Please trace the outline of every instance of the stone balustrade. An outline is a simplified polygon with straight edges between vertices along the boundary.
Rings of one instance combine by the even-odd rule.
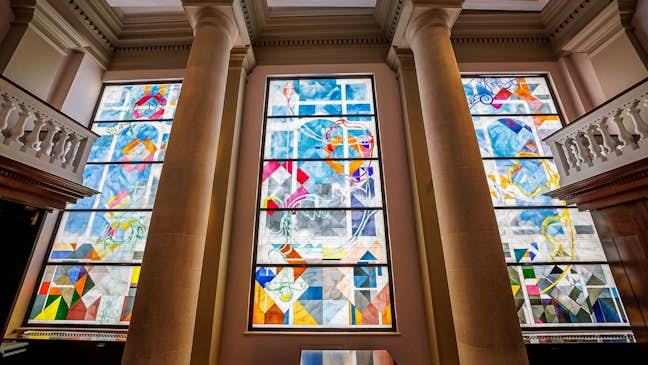
[[[93,132],[66,115],[4,78],[0,78],[0,155],[71,181],[82,184],[82,174],[92,145],[98,136]]]
[[[552,151],[560,176],[560,185],[566,186],[641,160],[648,158],[648,78],[611,100],[544,139]]]

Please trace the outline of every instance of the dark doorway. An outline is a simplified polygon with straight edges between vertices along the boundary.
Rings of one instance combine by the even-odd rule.
[[[29,260],[46,211],[42,209],[27,206],[3,200],[0,200],[0,279],[0,324],[0,329],[5,330],[8,317],[19,289]]]

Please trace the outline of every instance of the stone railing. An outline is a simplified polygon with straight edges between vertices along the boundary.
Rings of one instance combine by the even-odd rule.
[[[544,139],[552,151],[560,176],[560,185],[565,186],[601,174],[632,163],[648,158],[648,79],[646,79],[558,131]]]
[[[98,136],[93,132],[69,117],[8,80],[0,77],[0,155],[24,164],[47,172],[62,178],[78,183],[82,183],[82,173],[92,145]]]

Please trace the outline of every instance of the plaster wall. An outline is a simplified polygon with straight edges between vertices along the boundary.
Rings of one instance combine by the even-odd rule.
[[[10,7],[10,0],[0,0],[0,44],[1,44],[7,33],[9,31],[10,23],[12,17],[12,13]]]
[[[42,99],[46,101],[57,77],[58,72],[65,57],[42,38],[32,29],[28,28],[9,62],[3,75]]]
[[[648,52],[648,1],[642,0],[637,1],[637,6],[633,17],[632,24],[635,28],[634,31],[637,38],[645,51]]]
[[[64,101],[61,110],[79,122],[87,126],[90,124],[95,105],[99,96],[102,84],[103,69],[91,57],[84,55]]]
[[[597,50],[590,55],[591,62],[598,77],[606,98],[609,99],[633,85],[648,76],[648,71],[644,65],[625,32],[621,32],[608,43]]]
[[[242,123],[234,213],[227,280],[226,301],[222,332],[223,336],[219,363],[226,365],[279,364],[298,363],[300,348],[334,348],[389,349],[397,362],[405,364],[430,364],[424,308],[410,186],[398,85],[394,74],[385,63],[380,64],[257,66],[249,76],[246,88]],[[375,76],[386,202],[392,259],[395,312],[398,333],[348,333],[248,332],[248,322],[254,239],[257,189],[259,181],[259,164],[266,77],[277,75],[333,74],[371,73]]]

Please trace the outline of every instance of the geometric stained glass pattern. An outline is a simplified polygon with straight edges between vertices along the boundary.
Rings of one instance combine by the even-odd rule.
[[[546,327],[574,327],[585,325],[627,326],[627,320],[590,214],[567,206],[565,202],[547,197],[545,193],[559,188],[559,176],[549,149],[542,139],[560,129],[562,124],[546,77],[515,77],[482,76],[461,78],[471,112],[501,238],[504,254],[509,267],[510,282],[519,320],[523,328]]]
[[[315,329],[320,328],[343,329],[375,329],[390,330],[394,328],[391,298],[388,245],[386,234],[378,140],[372,77],[357,76],[348,78],[272,79],[268,82],[267,114],[265,118],[258,209],[252,306],[250,316],[250,329],[279,329],[284,328]]]
[[[509,270],[513,275],[511,279],[514,296],[519,293],[528,298],[519,309],[518,315],[524,315],[524,323],[532,323],[536,326],[541,326],[561,324],[611,324],[616,325],[628,322],[609,268],[606,264],[582,264],[557,265],[511,266]]]
[[[127,85],[106,85],[103,90],[91,129],[100,136],[92,146],[88,161],[83,173],[83,184],[98,191],[97,195],[78,200],[76,204],[69,204],[62,214],[48,257],[47,263],[27,323],[32,324],[55,324],[128,325],[145,248],[150,219],[177,102],[181,87],[181,83],[152,83]]]
[[[494,115],[507,114],[511,115],[530,114],[558,114],[557,110],[548,85],[544,77],[464,77],[462,81],[470,109],[473,115],[479,114]]]
[[[514,263],[592,261],[605,261],[605,257],[589,212],[580,212],[574,208],[541,208],[539,209],[497,209],[495,212],[507,262]]]
[[[253,322],[256,327],[307,327],[311,326],[341,328],[352,327],[360,327],[365,328],[391,326],[391,303],[387,267],[379,266],[331,267],[277,267],[261,266],[256,269],[255,277]]]
[[[122,263],[126,262],[141,263],[144,251],[151,213],[146,211],[98,211],[94,212],[88,211],[65,211],[63,215],[58,232],[55,238],[50,254],[50,262],[107,262]]]
[[[140,270],[140,266],[131,266],[47,265],[38,288],[28,323],[33,324],[55,324],[59,323],[74,324],[127,324],[130,320]]]

